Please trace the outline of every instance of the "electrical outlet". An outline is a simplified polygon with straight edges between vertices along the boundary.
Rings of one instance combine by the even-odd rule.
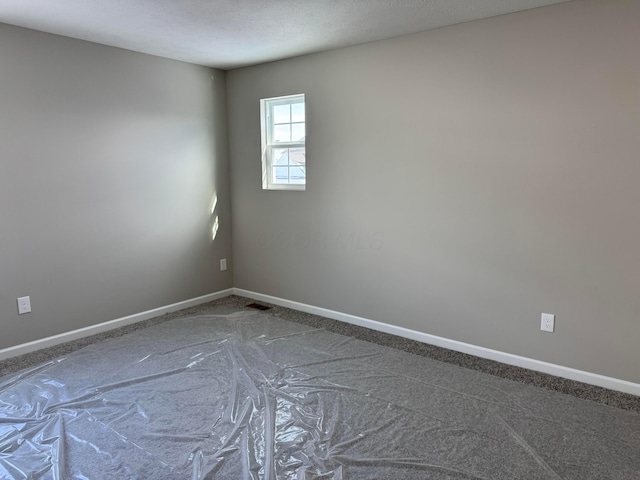
[[[20,315],[28,313],[32,312],[31,311],[31,307],[30,298],[31,297],[27,296],[25,297],[21,297],[17,299],[18,307],[18,314]]]
[[[220,259],[220,271],[226,271],[227,269],[227,260],[225,259]]]
[[[550,332],[554,332],[555,322],[555,316],[554,314],[542,313],[541,320],[541,330],[544,331]]]

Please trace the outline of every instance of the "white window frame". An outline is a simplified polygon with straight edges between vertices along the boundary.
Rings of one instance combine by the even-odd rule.
[[[273,131],[274,127],[273,116],[273,110],[275,106],[287,104],[302,103],[306,107],[304,94],[291,95],[261,99],[260,102],[261,126],[262,168],[262,188],[266,190],[293,190],[304,191],[306,188],[306,110],[305,113],[305,138],[302,142],[298,141],[284,142],[275,142],[273,139]],[[273,159],[272,152],[274,148],[301,148],[305,149],[305,183],[276,183],[272,181],[272,176]]]

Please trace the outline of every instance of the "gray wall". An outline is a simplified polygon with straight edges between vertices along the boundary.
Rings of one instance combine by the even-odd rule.
[[[0,349],[218,291],[232,286],[232,272],[219,272],[218,259],[231,254],[224,72],[0,24]],[[210,203],[215,191],[219,198],[217,210],[221,223],[218,239],[212,241]],[[30,294],[34,313],[17,317],[16,297]]]
[[[228,72],[227,79],[235,286],[368,318],[477,345],[640,383],[640,160],[640,61],[640,1],[577,1],[370,44]],[[308,183],[306,192],[261,191],[259,98],[295,93],[307,94]],[[539,332],[541,312],[557,314],[556,334]]]

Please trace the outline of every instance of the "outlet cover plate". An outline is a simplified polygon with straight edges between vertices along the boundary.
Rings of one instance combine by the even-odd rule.
[[[31,311],[31,307],[30,298],[31,297],[28,296],[24,297],[20,297],[17,299],[18,307],[18,314],[20,315],[28,313],[32,312]]]
[[[544,331],[550,332],[554,332],[555,322],[555,316],[554,314],[542,313],[541,320],[541,330]]]

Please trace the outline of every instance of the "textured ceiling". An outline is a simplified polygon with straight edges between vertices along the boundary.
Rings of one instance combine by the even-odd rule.
[[[0,0],[0,22],[193,63],[226,69],[239,67],[408,34],[454,24],[563,2],[568,0]]]

